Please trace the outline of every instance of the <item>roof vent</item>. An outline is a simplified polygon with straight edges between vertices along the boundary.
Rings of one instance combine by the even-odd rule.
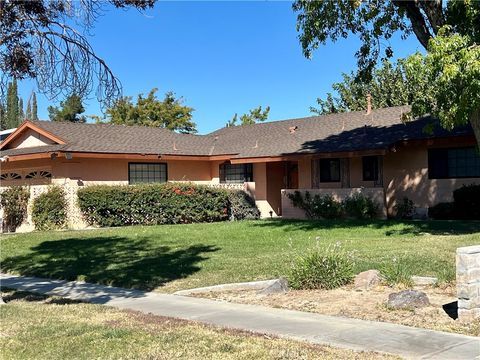
[[[298,128],[298,126],[293,126],[289,127],[289,130],[290,134],[291,134],[295,133]]]

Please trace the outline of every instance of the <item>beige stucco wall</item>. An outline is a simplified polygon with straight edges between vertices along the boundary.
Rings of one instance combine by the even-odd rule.
[[[395,152],[389,152],[384,158],[384,184],[386,191],[386,200],[389,211],[389,213],[393,213],[393,208],[397,201],[399,201],[405,196],[412,200],[417,207],[426,208],[434,205],[440,202],[448,202],[453,200],[452,195],[453,191],[461,186],[475,183],[480,184],[480,178],[442,179],[428,179],[428,150],[426,146],[416,146],[414,147],[404,147],[399,149]]]
[[[53,141],[38,133],[30,129],[27,129],[20,135],[8,145],[7,144],[8,148],[23,148],[55,144]]]

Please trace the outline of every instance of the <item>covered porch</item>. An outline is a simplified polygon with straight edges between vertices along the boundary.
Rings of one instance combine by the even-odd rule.
[[[385,201],[384,172],[384,160],[385,150],[323,154],[319,155],[306,155],[286,157],[280,161],[268,161],[264,163],[254,164],[255,182],[255,197],[260,208],[262,210],[261,201],[265,200],[267,204],[274,212],[274,216],[281,216],[285,218],[304,218],[303,210],[293,207],[287,195],[296,191],[304,192],[308,191],[313,195],[318,194],[323,195],[330,194],[338,201],[357,193],[370,197],[379,204],[381,211],[379,215],[384,218],[388,216]]]

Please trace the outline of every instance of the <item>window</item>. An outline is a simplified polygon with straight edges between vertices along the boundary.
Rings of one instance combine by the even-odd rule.
[[[167,163],[129,163],[129,184],[144,183],[167,182]]]
[[[249,182],[253,181],[253,168],[252,164],[235,164],[225,163],[220,165],[219,171],[220,173],[220,183],[238,183]]]
[[[320,159],[320,182],[340,182],[340,159]]]
[[[378,179],[379,168],[378,163],[378,157],[376,156],[365,156],[367,157],[362,157],[363,171],[363,181],[377,181]]]
[[[432,149],[428,150],[428,171],[430,179],[463,178],[470,177],[480,177],[480,156],[477,149],[474,147],[468,147],[466,148]]]

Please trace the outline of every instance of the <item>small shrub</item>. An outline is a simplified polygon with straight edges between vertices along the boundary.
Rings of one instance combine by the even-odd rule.
[[[458,218],[458,215],[456,213],[454,204],[453,202],[445,203],[439,203],[434,206],[428,208],[428,216],[433,219],[438,220],[453,220]]]
[[[348,216],[358,219],[372,219],[377,217],[379,210],[379,205],[373,201],[370,197],[365,196],[362,194],[358,193],[349,197],[344,200],[343,205]]]
[[[480,185],[473,184],[466,186],[465,185],[453,191],[454,204],[455,212],[458,218],[476,220],[480,220]]]
[[[312,197],[310,193],[307,190],[303,196],[298,190],[293,193],[288,194],[288,196],[294,206],[303,209],[307,217],[313,219],[337,219],[342,217],[343,213],[342,204],[334,199],[331,195],[327,194],[323,196],[317,194]]]
[[[240,190],[232,190],[228,192],[229,210],[229,215],[231,220],[260,219],[260,212],[255,203],[255,201],[247,192]]]
[[[30,195],[29,189],[25,187],[19,186],[12,186],[14,187],[9,187],[2,191],[0,195],[0,204],[4,212],[4,219],[6,226],[8,230],[14,232],[18,226],[20,226],[27,216],[27,210],[28,202]]]
[[[354,263],[352,258],[348,255],[341,252],[335,247],[323,251],[318,249],[302,256],[298,256],[292,265],[289,278],[289,283],[292,288],[297,289],[333,289],[350,283],[354,277]]]
[[[41,194],[33,200],[32,219],[37,230],[48,230],[61,228],[66,225],[67,215],[67,203],[65,198],[65,194],[63,189],[57,186],[51,186],[47,192]]]
[[[397,218],[404,219],[412,219],[415,212],[415,207],[413,201],[409,199],[405,196],[400,203],[396,205],[395,205],[394,209],[396,213]]]
[[[228,192],[223,189],[216,189],[206,186],[184,183],[165,183],[163,184],[128,185],[117,186],[95,185],[83,188],[78,191],[78,203],[86,221],[90,224],[98,225],[103,227],[114,226],[134,225],[138,224],[147,225],[207,222],[221,221],[228,219]]]

